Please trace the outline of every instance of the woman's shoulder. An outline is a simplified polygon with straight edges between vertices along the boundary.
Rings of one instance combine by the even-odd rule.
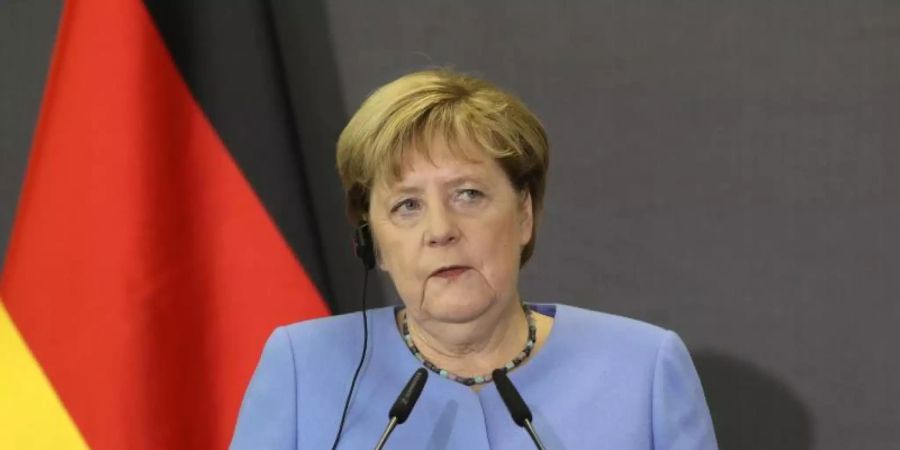
[[[355,355],[362,351],[363,331],[363,316],[360,311],[311,319],[280,326],[273,331],[266,346],[276,345],[290,353],[297,364],[301,364],[305,361],[321,361],[324,357],[331,361],[334,355]],[[374,330],[380,329],[393,318],[393,308],[390,307],[367,309],[368,325],[371,337]]]
[[[589,347],[606,349],[633,355],[641,353],[648,355],[655,355],[664,342],[676,336],[672,331],[650,323],[629,317],[562,304],[547,305],[555,312],[554,328],[559,327],[551,332],[568,341]],[[541,304],[536,310],[541,311]]]
[[[338,351],[344,348],[351,348],[355,349],[360,346],[363,338],[363,315],[360,311],[329,316],[297,322],[279,327],[276,331],[280,330],[286,334],[295,352]],[[369,329],[382,326],[393,319],[393,307],[383,307],[366,310]]]
[[[548,392],[559,392],[556,380],[566,377],[569,386],[578,386],[576,390],[582,398],[594,398],[599,405],[613,405],[609,412],[621,418],[636,418],[634,423],[647,423],[652,429],[653,440],[670,444],[678,440],[677,448],[693,448],[716,449],[715,436],[700,381],[688,351],[680,337],[674,332],[646,322],[623,316],[563,305],[555,305],[556,318],[551,336],[556,332],[559,339],[553,347],[557,350],[549,370],[559,375],[540,378],[555,380]]]
[[[546,357],[557,365],[564,366],[576,363],[583,373],[603,373],[610,377],[607,382],[619,382],[629,385],[634,384],[648,386],[652,384],[654,377],[662,373],[677,373],[689,377],[693,370],[688,351],[680,337],[672,331],[637,319],[558,303],[555,307],[555,318],[549,339],[542,352],[549,352]],[[666,372],[665,367],[675,367]]]
[[[585,332],[620,333],[646,337],[652,339],[661,339],[669,330],[653,324],[634,318],[584,308],[560,303],[536,304],[535,309],[539,312],[547,311],[556,318],[561,318],[566,326],[576,327]]]

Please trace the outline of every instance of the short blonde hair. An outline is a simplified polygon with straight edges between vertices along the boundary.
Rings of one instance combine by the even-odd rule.
[[[428,142],[436,136],[442,137],[456,156],[472,158],[472,149],[459,143],[472,142],[498,162],[517,191],[530,193],[535,225],[530,242],[523,248],[520,265],[526,263],[533,251],[538,217],[542,209],[548,163],[549,143],[544,129],[535,115],[529,111],[521,101],[486,81],[444,69],[411,73],[379,88],[366,99],[342,132],[337,144],[337,166],[344,190],[348,217],[355,223],[367,217],[370,193],[375,180],[395,181],[402,175],[404,152],[412,148],[428,155]]]

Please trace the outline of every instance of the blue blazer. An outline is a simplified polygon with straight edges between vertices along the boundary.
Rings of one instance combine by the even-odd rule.
[[[539,311],[555,317],[553,329],[542,349],[508,375],[534,413],[534,426],[548,449],[673,450],[712,450],[717,448],[712,424],[700,382],[684,344],[675,333],[635,320],[563,305],[536,305]],[[356,313],[308,321],[276,329],[269,339],[245,395],[231,446],[235,449],[329,449],[334,439],[349,386],[361,352],[362,340],[361,313]],[[527,433],[514,423],[492,383],[477,391],[431,373],[411,416],[393,432],[385,449],[525,449],[534,447]],[[393,307],[370,310],[370,347],[344,426],[339,448],[354,449],[373,448],[388,422],[388,410],[411,375],[421,364],[408,350],[396,327]]]

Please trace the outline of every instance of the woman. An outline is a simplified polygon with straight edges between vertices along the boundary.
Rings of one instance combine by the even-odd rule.
[[[529,436],[513,422],[489,376],[495,368],[504,369],[533,412],[535,429],[548,449],[716,449],[715,437],[700,382],[682,341],[673,333],[642,322],[563,305],[523,303],[517,287],[519,271],[533,253],[537,218],[542,207],[549,148],[545,133],[535,116],[520,101],[482,80],[441,70],[413,73],[385,85],[370,96],[347,125],[338,142],[337,161],[351,220],[365,222],[373,234],[378,268],[388,273],[404,305],[369,311],[370,346],[340,437],[339,448],[372,448],[386,425],[388,410],[412,373],[423,365],[433,372],[407,422],[393,432],[386,448],[509,449],[534,448]],[[358,314],[315,320],[278,328],[270,338],[245,396],[232,448],[332,448],[363,338]]]

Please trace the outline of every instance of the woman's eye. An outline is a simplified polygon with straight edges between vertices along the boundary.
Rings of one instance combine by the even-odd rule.
[[[481,199],[484,195],[482,192],[475,189],[463,189],[458,192],[458,196],[461,200],[472,202]]]
[[[410,198],[411,199],[405,199],[395,204],[391,209],[391,213],[407,213],[415,211],[419,209],[420,205],[418,200]]]

